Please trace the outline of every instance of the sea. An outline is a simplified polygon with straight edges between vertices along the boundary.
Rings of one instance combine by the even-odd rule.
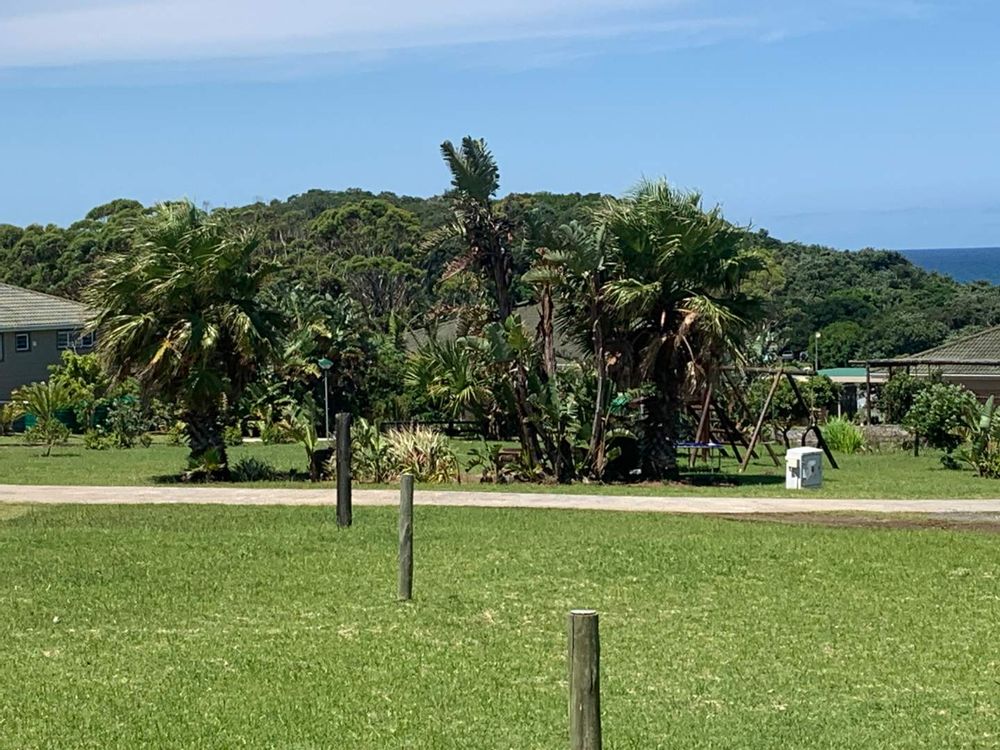
[[[930,271],[935,271],[952,277],[961,282],[984,280],[1000,285],[1000,247],[982,247],[980,248],[952,248],[900,250],[900,252],[916,265]]]

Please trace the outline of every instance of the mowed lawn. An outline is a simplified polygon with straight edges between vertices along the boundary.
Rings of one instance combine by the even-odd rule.
[[[606,748],[978,748],[1000,746],[1000,626],[1000,557],[995,536],[964,532],[820,528],[660,515],[483,509],[417,508],[415,602],[395,602],[396,517],[392,508],[357,508],[351,530],[337,530],[329,510],[317,508],[7,506],[0,509],[0,629],[4,656],[0,695],[0,748],[558,748],[566,746],[565,615],[571,607],[600,609]]]
[[[55,447],[51,456],[44,458],[42,447],[25,445],[21,438],[0,438],[0,484],[125,485],[145,485],[176,482],[186,463],[187,449],[158,442],[147,448],[97,451],[85,449],[80,438],[74,437],[69,444]],[[929,451],[916,458],[904,451],[890,451],[837,456],[841,468],[835,471],[826,463],[824,487],[811,493],[830,498],[1000,498],[1000,481],[978,478],[971,470],[946,470],[940,463],[940,453]],[[440,485],[436,489],[489,491],[558,492],[597,494],[738,496],[761,497],[790,495],[784,486],[784,465],[776,466],[766,457],[753,462],[747,473],[741,475],[734,459],[723,460],[721,474],[703,471],[688,474],[685,483],[606,484],[586,483],[559,486],[535,484],[497,485],[479,483],[477,474],[466,473],[462,484]],[[229,449],[232,464],[247,456],[266,461],[281,472],[298,471],[298,480],[273,482],[264,485],[317,489],[303,478],[307,468],[304,449],[297,445],[268,445],[249,443]],[[455,448],[465,467],[474,441],[455,441]]]

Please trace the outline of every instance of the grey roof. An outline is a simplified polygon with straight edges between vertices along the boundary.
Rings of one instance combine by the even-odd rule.
[[[77,302],[11,285],[0,283],[0,331],[9,331],[72,328],[84,328],[91,316],[91,310],[85,305]]]
[[[878,364],[918,365],[925,360],[929,369],[941,371],[945,374],[958,375],[986,375],[995,376],[1000,374],[1000,332],[1000,325],[948,341],[938,346],[907,357],[899,357]]]
[[[587,355],[579,345],[561,331],[557,320],[554,333],[555,352],[557,359],[567,361],[577,360]],[[528,333],[534,333],[537,329],[540,319],[540,311],[537,304],[523,304],[515,308],[515,313],[521,320]],[[457,318],[440,322],[434,329],[434,333],[437,339],[444,341],[453,340],[458,336],[459,322]],[[417,350],[429,339],[430,332],[427,328],[410,331],[404,342],[405,348],[411,352]]]

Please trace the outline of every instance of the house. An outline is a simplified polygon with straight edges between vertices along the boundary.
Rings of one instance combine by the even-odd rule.
[[[70,349],[83,353],[94,347],[94,334],[85,331],[92,312],[81,303],[10,285],[0,283],[0,402],[9,401],[13,390],[30,382],[47,380],[50,366],[59,362],[63,351]]]
[[[945,382],[961,385],[971,391],[982,401],[992,396],[1000,398],[1000,325],[976,333],[956,338],[941,345],[915,354],[888,359],[859,361],[865,366],[867,376],[875,383],[877,375],[880,371],[891,377],[893,373],[902,371],[917,377],[938,376]]]

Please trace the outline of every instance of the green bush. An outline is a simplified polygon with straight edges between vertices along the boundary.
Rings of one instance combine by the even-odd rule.
[[[25,435],[27,442],[46,446],[45,456],[50,456],[53,445],[66,443],[71,433],[70,428],[58,420],[52,420],[40,421],[26,431]]]
[[[398,474],[408,473],[413,475],[416,481],[425,482],[449,482],[459,477],[459,466],[457,458],[446,436],[432,429],[418,427],[413,429],[397,429],[389,431],[386,436],[390,455]]]
[[[977,410],[969,413],[969,419],[965,432],[966,441],[956,455],[961,460],[970,465],[981,477],[1000,478],[1000,412],[995,407],[994,398],[990,397],[988,401]]]
[[[86,449],[95,450],[105,450],[112,447],[112,440],[110,436],[103,428],[92,428],[85,432],[83,438],[83,442]]]
[[[831,418],[822,429],[823,436],[831,450],[843,453],[854,454],[864,450],[866,446],[866,441],[863,431],[851,421],[840,418]]]
[[[228,447],[238,446],[243,444],[243,436],[242,431],[239,425],[232,425],[225,427],[223,434],[224,443]]]
[[[932,383],[918,394],[904,421],[905,426],[924,440],[931,446],[945,451],[950,454],[964,441],[963,431],[969,423],[971,414],[978,413],[979,407],[974,394],[960,386],[942,383]]]
[[[138,446],[147,447],[152,443],[148,433],[149,424],[141,404],[135,398],[126,397],[118,400],[110,406],[106,423],[106,430],[110,435],[114,447],[124,449],[132,448]]]
[[[74,396],[72,388],[54,380],[46,382],[35,382],[16,389],[12,394],[13,414],[20,415],[33,415],[36,423],[25,433],[29,442],[40,443],[46,446],[45,456],[50,456],[53,445],[64,442],[69,438],[70,430],[59,418],[59,413],[72,404]]]
[[[363,418],[359,418],[352,424],[352,473],[357,480],[362,482],[379,483],[388,482],[398,475],[394,460],[390,454],[388,441],[382,434],[377,425],[369,422]]]
[[[183,421],[175,421],[166,434],[166,441],[168,445],[175,446],[180,446],[184,445],[186,438],[186,426]]]
[[[879,392],[878,405],[884,421],[890,424],[903,424],[918,395],[933,383],[925,379],[917,378],[904,372],[897,372],[884,384]]]
[[[279,478],[281,474],[278,470],[266,461],[253,457],[245,457],[236,462],[231,468],[231,480],[235,482],[253,482],[272,481]]]

